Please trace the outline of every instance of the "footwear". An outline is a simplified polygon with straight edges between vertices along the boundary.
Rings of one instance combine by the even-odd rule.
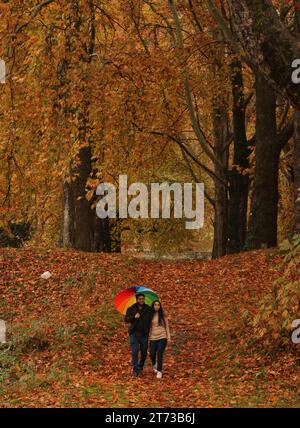
[[[141,372],[134,371],[133,373],[133,377],[139,377],[140,373]]]
[[[157,373],[157,364],[156,364],[152,365],[152,366],[154,373]]]
[[[157,372],[157,376],[155,376],[159,379],[163,378],[162,377],[162,372],[158,371]]]

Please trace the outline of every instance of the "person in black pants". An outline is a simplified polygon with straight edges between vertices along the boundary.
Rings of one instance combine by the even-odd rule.
[[[151,307],[145,304],[145,295],[141,293],[136,296],[136,303],[127,309],[125,317],[125,322],[130,324],[128,330],[131,348],[132,357],[133,375],[135,377],[139,376],[143,369],[147,355],[148,345],[148,341],[149,333],[151,322],[151,316],[152,312]],[[140,352],[140,361],[139,358],[139,350]]]
[[[150,355],[153,369],[157,376],[157,378],[162,378],[163,359],[163,355],[168,342],[171,340],[169,327],[168,320],[159,301],[154,301],[152,305],[152,310],[150,334],[149,333],[150,341]]]

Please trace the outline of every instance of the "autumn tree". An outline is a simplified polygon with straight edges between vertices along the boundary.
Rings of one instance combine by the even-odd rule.
[[[236,30],[240,41],[251,62],[253,69],[260,73],[273,88],[284,95],[296,109],[295,120],[294,156],[295,196],[294,232],[299,232],[299,226],[300,222],[299,215],[299,206],[300,202],[299,195],[299,150],[298,146],[299,138],[298,134],[299,128],[298,124],[299,116],[298,112],[300,100],[298,87],[293,82],[291,78],[292,72],[291,66],[294,60],[299,58],[299,50],[298,31],[293,33],[282,19],[271,0],[261,0],[256,2],[252,2],[247,0],[243,0],[239,2],[230,1],[230,3]],[[286,4],[287,10],[293,5],[296,16],[298,16],[297,2]]]

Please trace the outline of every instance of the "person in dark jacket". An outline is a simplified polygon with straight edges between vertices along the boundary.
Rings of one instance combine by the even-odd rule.
[[[125,322],[130,324],[128,330],[131,348],[132,357],[133,375],[134,377],[138,377],[143,369],[145,361],[147,356],[148,344],[148,338],[151,324],[152,316],[152,311],[150,306],[145,303],[145,295],[141,293],[136,295],[136,303],[127,309],[125,317]],[[140,352],[140,362],[139,359],[139,350]]]

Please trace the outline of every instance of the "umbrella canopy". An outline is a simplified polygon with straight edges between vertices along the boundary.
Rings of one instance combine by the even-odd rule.
[[[128,308],[136,302],[136,294],[143,293],[145,296],[145,303],[150,306],[151,306],[154,301],[159,299],[156,293],[152,290],[143,286],[134,286],[124,290],[117,295],[114,300],[114,306],[121,314],[125,315]]]

